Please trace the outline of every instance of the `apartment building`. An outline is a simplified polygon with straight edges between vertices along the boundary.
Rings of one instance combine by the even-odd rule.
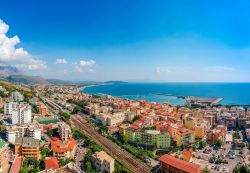
[[[179,128],[177,124],[171,123],[170,123],[168,127],[168,131],[172,140],[175,141],[176,141],[177,131],[178,133],[178,128]]]
[[[58,132],[61,139],[61,140],[66,141],[70,140],[72,137],[71,129],[66,123],[62,122],[58,124]]]
[[[39,101],[36,105],[36,106],[38,110],[39,114],[41,114],[41,116],[46,116],[48,113],[48,109],[45,105],[40,102]]]
[[[193,132],[192,130],[183,128],[184,129],[180,129],[177,131],[176,140],[176,145],[179,146],[185,145],[189,145],[195,142],[194,130]]]
[[[196,118],[192,117],[187,117],[184,121],[184,126],[189,129],[191,130],[195,130],[195,129],[197,122]]]
[[[0,173],[4,173],[8,172],[9,164],[9,150],[8,143],[7,143],[1,139],[0,140]]]
[[[13,143],[14,143],[17,137],[31,137],[35,139],[41,140],[41,129],[39,125],[35,123],[33,124],[32,124],[21,126],[7,126],[6,129],[6,135],[8,142]]]
[[[169,133],[161,133],[160,131],[156,130],[144,130],[146,131],[140,130],[136,130],[132,128],[127,128],[125,131],[125,138],[128,142],[138,144],[142,146],[146,147],[150,149],[159,148],[166,148],[170,146],[170,137]]]
[[[127,120],[127,115],[123,112],[117,112],[113,114],[107,113],[100,113],[95,115],[96,119],[100,121],[103,125],[114,126],[120,125],[122,123]]]
[[[113,173],[114,171],[114,162],[115,160],[105,152],[103,151],[99,151],[101,152],[95,152],[92,156],[92,161],[94,166],[96,170],[96,171],[104,173],[104,172]]]
[[[126,129],[130,127],[132,125],[128,124],[121,124],[119,127],[119,134],[123,137],[124,137],[126,133]]]
[[[219,140],[223,141],[224,143],[227,132],[227,127],[223,125],[218,125],[215,129],[211,130],[208,132],[207,133],[207,142],[210,144],[214,144]]]
[[[76,145],[76,143],[74,139],[73,138],[67,141],[55,140],[57,141],[51,141],[51,147],[53,154],[53,156],[58,158],[59,160],[63,160],[69,158],[73,158],[75,153]]]
[[[16,91],[11,93],[11,98],[16,102],[20,102],[24,100],[24,96],[20,93]]]
[[[31,107],[29,104],[23,103],[11,102],[7,102],[9,103],[4,103],[4,114],[6,115],[10,115],[11,119],[13,125],[21,125],[30,123],[32,118]]]
[[[195,138],[198,139],[203,139],[206,135],[206,127],[205,123],[203,123],[199,122],[199,124],[198,122],[195,128]]]
[[[38,159],[40,158],[39,141],[40,140],[29,137],[17,137],[15,141],[15,153],[17,156],[21,156],[25,158],[33,158]]]

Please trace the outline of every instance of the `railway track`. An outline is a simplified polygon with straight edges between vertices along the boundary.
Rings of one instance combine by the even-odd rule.
[[[88,124],[84,117],[83,117],[79,115],[75,115],[77,116],[72,116],[72,120],[73,124],[79,131],[83,133],[90,138],[94,140],[97,144],[101,145],[106,152],[112,156],[117,160],[127,166],[128,169],[135,173],[147,173],[151,172],[151,168],[142,161],[138,159],[134,156],[125,150],[123,149],[115,143],[96,132],[90,124]]]

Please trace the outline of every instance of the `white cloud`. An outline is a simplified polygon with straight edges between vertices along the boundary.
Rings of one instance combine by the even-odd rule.
[[[93,60],[80,60],[79,63],[75,62],[72,63],[72,65],[74,65],[77,72],[81,73],[85,72],[89,72],[93,73],[94,71],[94,67],[96,64],[97,63]]]
[[[56,59],[56,62],[54,63],[59,64],[67,64],[67,63],[66,59],[62,58],[63,59]]]
[[[167,67],[156,67],[156,73],[158,74],[167,73],[171,73],[171,70]]]
[[[205,68],[207,69],[205,70],[212,72],[217,72],[230,71],[234,71],[235,69],[231,67],[225,66],[210,66]]]
[[[89,61],[84,60],[80,60],[79,66],[80,65],[82,67],[92,67],[97,63],[93,60],[89,60]]]
[[[16,45],[20,43],[20,39],[17,35],[11,38],[6,35],[9,29],[9,27],[5,22],[0,19],[0,61],[2,64],[15,66],[19,68],[23,68],[24,70],[28,69],[29,70],[36,70],[43,69],[47,68],[46,64],[43,60],[36,59],[25,50],[22,48],[16,48]]]

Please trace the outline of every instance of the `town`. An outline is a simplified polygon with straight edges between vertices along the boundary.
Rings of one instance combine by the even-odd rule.
[[[173,106],[168,103],[158,103],[141,100],[131,100],[105,95],[91,95],[81,91],[84,86],[64,85],[23,85],[0,81],[0,107],[1,105],[0,124],[0,173],[34,173],[38,172],[42,173],[69,172],[75,173],[86,172],[100,172],[119,173],[126,172],[145,173],[149,172],[188,173],[216,173],[222,172],[229,173],[233,172],[237,173],[243,170],[247,170],[250,160],[250,142],[250,109],[242,106],[225,106],[206,102],[190,104],[190,102],[184,106]]]

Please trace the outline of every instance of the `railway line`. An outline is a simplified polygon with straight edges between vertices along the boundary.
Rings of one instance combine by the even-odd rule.
[[[112,156],[117,160],[127,166],[128,169],[135,173],[147,173],[151,172],[151,170],[149,166],[144,163],[144,162],[138,159],[134,156],[125,150],[123,149],[115,143],[96,132],[90,124],[88,124],[85,118],[79,115],[74,115],[76,116],[72,116],[72,125],[74,125],[79,131],[83,133],[87,136],[92,139],[98,144],[102,146],[104,150]]]

